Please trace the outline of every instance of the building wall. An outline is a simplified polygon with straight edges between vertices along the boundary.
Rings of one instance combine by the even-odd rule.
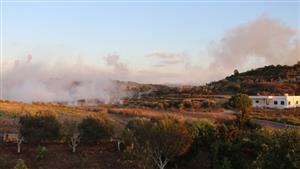
[[[288,107],[292,108],[293,107],[300,107],[300,96],[288,96]]]
[[[289,108],[300,107],[300,96],[250,96],[251,100],[252,98],[253,107],[266,108]]]

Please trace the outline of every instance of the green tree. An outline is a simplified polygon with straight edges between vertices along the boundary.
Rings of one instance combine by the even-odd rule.
[[[69,119],[65,120],[62,126],[62,134],[65,138],[66,142],[67,142],[69,147],[71,148],[73,153],[77,152],[76,151],[76,149],[80,142],[80,134],[78,130],[78,126],[77,122],[73,120],[67,120]]]
[[[131,129],[135,137],[135,143],[134,147],[137,148],[146,155],[146,158],[149,157],[159,169],[164,169],[169,162],[175,157],[181,155],[186,152],[192,142],[192,138],[187,127],[183,121],[174,117],[166,116],[158,120],[153,122],[137,122],[141,124],[141,125]],[[145,131],[147,132],[140,132]]]
[[[239,72],[236,68],[234,71],[234,75],[236,76],[239,75]]]
[[[235,108],[240,110],[241,114],[241,119],[247,119],[252,107],[252,100],[247,96],[249,95],[243,94],[237,94],[233,96],[229,99],[229,102],[230,106],[231,106]]]

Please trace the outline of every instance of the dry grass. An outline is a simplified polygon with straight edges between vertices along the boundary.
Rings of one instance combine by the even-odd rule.
[[[80,109],[76,107],[71,107],[59,105],[57,105],[49,103],[38,103],[30,104],[19,102],[4,101],[0,101],[0,113],[1,113],[3,117],[14,118],[18,117],[18,116],[27,114],[34,115],[39,112],[43,111],[47,111],[50,112],[59,117],[66,117],[64,116],[79,118],[85,117],[85,116],[93,114],[95,112],[88,111],[84,109]]]
[[[139,108],[110,108],[112,109],[108,109],[108,113],[112,114],[116,114],[128,117],[144,117],[149,118],[156,117],[160,117],[164,115],[177,115],[178,113],[165,112],[156,110],[143,109]]]
[[[176,112],[165,111],[153,110],[149,109],[133,108],[110,108],[112,109],[108,109],[108,113],[111,114],[121,115],[127,117],[137,117],[156,118],[167,115],[170,116],[174,116],[188,120],[189,119],[200,119],[219,120],[231,120],[235,118],[235,116],[231,114],[217,113],[196,112],[180,112],[174,111]]]

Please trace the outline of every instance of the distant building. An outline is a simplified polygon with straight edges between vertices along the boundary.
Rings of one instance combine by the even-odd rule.
[[[251,100],[252,98],[253,107],[262,108],[280,108],[278,109],[291,108],[300,107],[300,96],[290,96],[287,94],[283,95],[285,96],[250,96]]]

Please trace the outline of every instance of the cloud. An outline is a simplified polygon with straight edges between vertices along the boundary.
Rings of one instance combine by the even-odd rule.
[[[155,50],[157,51],[153,51],[147,54],[146,56],[154,57],[163,58],[177,58],[184,57],[185,55],[184,53],[180,53],[172,52],[163,51]]]
[[[153,51],[145,55],[148,57],[151,57],[159,59],[159,63],[153,66],[158,67],[163,67],[167,65],[179,64],[184,63],[187,57],[187,55],[183,52],[171,52],[156,50],[157,51]]]
[[[128,74],[129,72],[127,65],[121,62],[120,60],[120,56],[117,54],[109,54],[103,59],[106,61],[107,65],[111,66],[115,69],[114,70],[115,73]]]

